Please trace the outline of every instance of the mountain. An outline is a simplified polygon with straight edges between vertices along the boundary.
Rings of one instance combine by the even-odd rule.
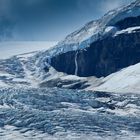
[[[107,36],[110,36],[116,33],[116,32],[126,28],[135,26],[139,26],[139,19],[140,11],[139,9],[140,5],[140,1],[138,0],[134,2],[127,6],[126,6],[113,10],[110,11],[101,18],[97,20],[92,21],[88,23],[83,27],[67,36],[67,37],[56,45],[57,46],[53,49],[58,51],[54,52],[54,55],[61,53],[67,52],[73,50],[82,49],[87,47],[92,43]],[[123,21],[124,20],[126,21]],[[132,22],[134,23],[131,23]]]
[[[58,52],[53,56],[52,54],[51,63],[50,63],[58,72],[64,72],[68,74],[76,74],[81,77],[94,76],[99,77],[106,76],[123,68],[138,63],[140,60],[140,44],[139,39],[140,35],[139,30],[140,32],[140,1],[137,1],[125,7],[111,11],[104,16],[100,19],[92,22],[88,24],[83,28],[76,32],[68,36],[65,40],[58,44],[64,51]],[[76,50],[74,47],[78,44]],[[86,38],[90,33],[90,37]],[[68,48],[70,50],[64,50]],[[96,22],[96,27],[95,25]]]
[[[76,75],[82,77],[88,77],[93,76],[99,78],[99,79],[93,78],[98,84],[92,83],[93,85],[97,86],[99,83],[101,84],[105,82],[100,79],[105,79],[101,77],[109,76],[111,74],[119,71],[124,68],[134,65],[140,62],[140,40],[139,42],[140,34],[140,1],[138,0],[129,5],[124,7],[113,10],[109,12],[100,19],[96,21],[92,21],[79,30],[69,35],[49,52],[50,53],[46,52],[46,56],[43,57],[44,58],[46,57],[46,61],[48,65],[45,68],[53,67],[56,71],[64,73],[70,75]],[[85,86],[89,86],[88,78],[84,79]],[[129,90],[124,90],[124,92],[129,92]],[[135,72],[138,68],[137,66]],[[129,67],[128,70],[129,72]],[[122,87],[117,87],[120,88]]]
[[[91,87],[94,90],[100,88],[104,83],[108,81],[108,77],[114,73],[118,73],[121,69],[125,68],[129,70],[129,66],[134,65],[140,62],[140,40],[139,42],[140,34],[140,1],[138,0],[129,5],[124,7],[119,8],[111,11],[106,14],[100,19],[90,22],[80,29],[67,36],[64,40],[60,42],[55,46],[45,51],[41,51],[27,54],[19,55],[0,61],[0,69],[1,75],[0,80],[2,85],[11,86],[15,85],[39,87],[57,87],[62,88],[83,89],[87,89]],[[137,68],[133,71],[137,71],[138,67]]]

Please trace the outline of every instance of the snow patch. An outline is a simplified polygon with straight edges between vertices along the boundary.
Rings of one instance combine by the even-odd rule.
[[[117,36],[121,34],[127,34],[134,33],[140,30],[140,26],[135,26],[137,27],[132,27],[119,31],[116,32],[114,36]]]

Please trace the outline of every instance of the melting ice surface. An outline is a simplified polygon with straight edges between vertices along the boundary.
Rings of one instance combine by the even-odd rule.
[[[39,140],[77,140],[82,139],[93,140],[99,140],[103,139],[110,140],[116,139],[121,140],[127,139],[128,140],[138,140],[140,137],[140,95],[128,94],[111,94],[100,92],[88,92],[73,90],[53,88],[43,89],[35,89],[31,88],[27,89],[16,89],[1,89],[0,92],[0,139],[5,140],[13,139],[24,140],[28,140],[32,139]]]

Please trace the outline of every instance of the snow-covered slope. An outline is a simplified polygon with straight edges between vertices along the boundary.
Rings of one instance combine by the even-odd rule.
[[[125,93],[140,93],[140,63],[138,63],[138,64],[130,66],[127,68],[121,70],[108,76],[103,79],[100,85],[101,86],[99,86],[95,88],[89,87],[88,90],[104,91],[108,92]]]

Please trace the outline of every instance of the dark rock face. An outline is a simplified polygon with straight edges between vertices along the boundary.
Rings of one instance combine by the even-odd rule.
[[[86,76],[95,76],[99,77],[106,76],[121,69],[126,67],[137,63],[140,62],[140,32],[135,32],[137,33],[126,34],[122,34],[118,36],[114,37],[108,37],[102,40],[99,40],[90,45],[91,46],[85,49],[87,50],[78,50],[78,52],[74,51],[73,51],[58,55],[52,58],[51,63],[51,64],[57,71],[64,72],[68,74],[75,74],[76,64],[78,68],[77,73],[78,76],[88,77]],[[77,59],[76,58],[77,65],[75,62],[75,56]],[[77,58],[76,56],[77,53]]]
[[[56,56],[51,59],[51,64],[56,70],[60,72],[64,72],[70,74],[74,74],[75,72],[75,53],[77,52],[73,51],[70,51],[72,52],[67,52],[67,53]]]
[[[119,28],[120,29],[125,29],[131,27],[140,26],[140,16],[136,17],[129,17],[122,20],[116,23],[115,26]]]

